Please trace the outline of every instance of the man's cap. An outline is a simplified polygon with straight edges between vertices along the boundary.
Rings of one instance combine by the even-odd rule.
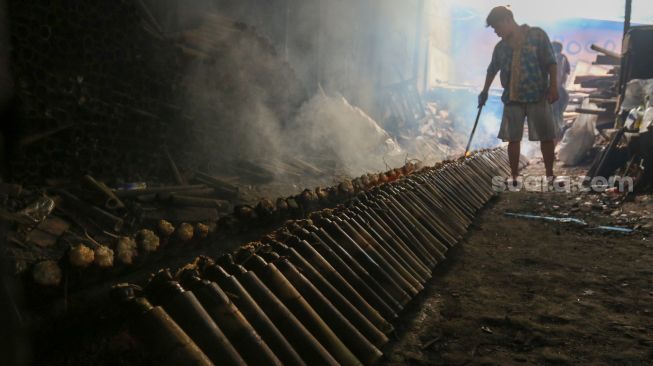
[[[486,19],[486,26],[489,27],[505,19],[514,19],[513,13],[508,7],[504,6],[497,6],[492,9]]]

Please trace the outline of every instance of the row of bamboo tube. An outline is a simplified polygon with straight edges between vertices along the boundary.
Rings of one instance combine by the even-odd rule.
[[[439,164],[360,194],[345,205],[311,214],[309,218],[290,222],[256,242],[246,244],[235,252],[216,259],[201,257],[173,274],[168,269],[157,272],[143,289],[133,285],[120,285],[114,289],[135,313],[136,320],[133,329],[149,346],[153,361],[164,364],[229,365],[372,365],[382,357],[382,349],[393,329],[392,321],[397,319],[408,302],[423,290],[435,267],[444,260],[449,249],[461,239],[478,211],[495,195],[491,184],[493,176],[506,176],[509,171],[505,150],[497,149],[476,153],[470,157]]]

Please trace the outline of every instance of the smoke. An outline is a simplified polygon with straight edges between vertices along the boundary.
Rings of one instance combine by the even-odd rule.
[[[289,130],[284,135],[299,149],[297,153],[306,157],[306,153],[331,154],[341,166],[345,174],[351,176],[360,175],[367,172],[384,170],[403,161],[403,152],[396,141],[370,117],[359,108],[352,106],[342,95],[328,96],[323,93],[318,93],[301,107]]]
[[[448,145],[452,139],[445,136],[441,141],[420,133],[420,125],[383,125],[393,131],[392,136],[376,122],[387,122],[390,112],[386,86],[417,76],[426,60],[423,48],[427,42],[419,29],[424,1],[401,3],[387,0],[372,3],[365,1],[337,2],[322,1],[314,2],[294,1],[261,3],[251,0],[228,6],[226,2],[205,1],[196,9],[185,4],[183,12],[171,10],[178,18],[172,21],[171,11],[159,8],[153,14],[166,14],[162,26],[174,25],[185,46],[208,55],[188,64],[180,91],[184,117],[177,138],[186,143],[178,143],[183,156],[181,164],[215,173],[238,175],[239,169],[230,169],[246,160],[268,171],[282,171],[285,162],[300,159],[319,167],[329,166],[328,172],[354,176],[368,172],[385,170],[403,165],[407,159],[415,158],[431,162],[445,158],[453,152]],[[432,130],[440,129],[440,119],[430,120]],[[275,179],[283,178],[283,171]]]
[[[184,128],[189,133],[193,155],[212,162],[216,166],[237,160],[256,160],[265,157],[275,157],[281,154],[283,124],[290,118],[292,111],[298,107],[306,97],[301,85],[293,76],[292,70],[277,57],[267,41],[246,26],[229,24],[228,33],[219,33],[212,39],[202,39],[198,46],[206,55],[188,65],[183,83],[182,104],[190,122]],[[198,27],[200,33],[216,28],[210,25]]]
[[[201,50],[215,56],[196,61],[189,65],[183,83],[186,87],[184,109],[190,120],[185,129],[190,134],[191,150],[185,163],[214,172],[225,172],[225,167],[248,161],[278,175],[274,178],[283,178],[283,162],[298,159],[318,166],[326,161],[340,174],[350,176],[358,175],[371,171],[380,171],[403,164],[405,156],[395,140],[361,109],[353,106],[341,94],[328,95],[320,89],[311,98],[296,77],[289,65],[282,60],[267,40],[245,25],[237,24],[233,32],[225,38],[218,36],[210,42],[201,43]],[[198,156],[207,163],[197,165]]]
[[[273,108],[269,91],[247,72],[236,72],[225,75],[214,65],[200,64],[189,70],[187,81],[191,101],[187,105],[193,121],[189,127],[195,134],[193,149],[213,161],[221,161],[227,164],[243,160],[266,164],[270,162],[300,159],[310,163],[320,164],[327,160],[341,174],[352,176],[371,171],[380,171],[403,164],[402,150],[391,136],[361,109],[353,106],[341,95],[326,95],[322,90],[299,105],[294,112],[284,116],[283,108]],[[216,85],[216,80],[224,80],[228,79],[228,92],[223,91],[225,84]],[[260,56],[257,62],[262,63],[267,57]],[[242,56],[232,54],[233,60],[237,60]],[[242,48],[235,53],[242,54]]]

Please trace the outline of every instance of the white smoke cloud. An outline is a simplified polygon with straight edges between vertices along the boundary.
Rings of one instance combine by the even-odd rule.
[[[396,141],[375,121],[359,108],[353,106],[342,96],[328,96],[323,93],[318,93],[301,107],[293,123],[293,127],[286,134],[290,141],[301,142],[298,146],[331,154],[342,166],[345,172],[351,176],[360,175],[367,172],[387,169],[388,165],[394,165],[403,159],[403,152]]]

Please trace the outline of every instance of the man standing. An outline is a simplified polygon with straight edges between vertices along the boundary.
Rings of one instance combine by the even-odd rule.
[[[479,96],[479,109],[487,101],[489,89],[497,73],[500,72],[500,78],[503,89],[502,100],[504,104],[503,116],[498,138],[508,142],[508,154],[513,182],[514,185],[519,174],[520,143],[523,135],[524,119],[528,121],[529,140],[540,142],[547,179],[554,179],[553,167],[554,157],[554,140],[558,132],[558,128],[554,121],[551,106],[558,98],[556,60],[547,34],[540,28],[516,24],[513,14],[508,8],[500,6],[492,9],[486,20],[487,26],[492,27],[501,40],[494,48],[492,59],[487,71],[486,81],[483,90]]]

